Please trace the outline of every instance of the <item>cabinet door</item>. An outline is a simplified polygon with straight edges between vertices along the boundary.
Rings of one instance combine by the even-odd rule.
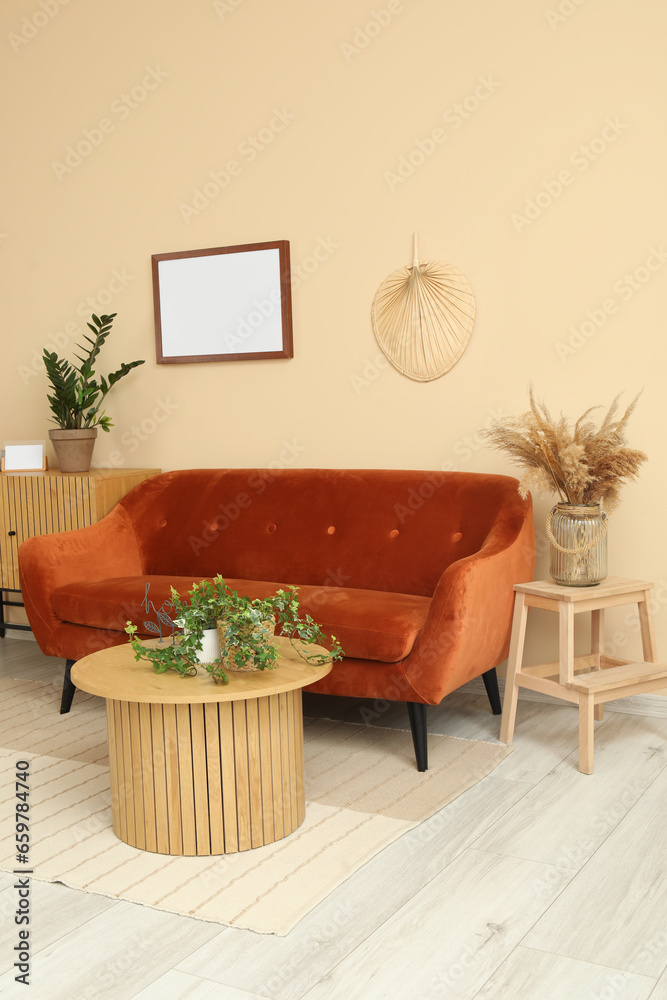
[[[32,514],[32,498],[28,499],[25,489],[25,481],[21,476],[3,477],[1,482],[2,496],[2,528],[0,542],[0,557],[2,561],[2,587],[14,590],[19,589],[18,558],[18,545],[31,534],[30,525]]]
[[[93,523],[90,482],[87,477],[33,476],[21,476],[13,475],[0,478],[0,587],[13,590],[19,590],[18,547],[23,541],[31,536],[82,527]]]
[[[0,555],[2,566],[2,575],[1,584],[3,588],[19,590],[18,555],[18,545],[31,534],[30,528],[31,510],[28,506],[28,498],[25,492],[24,482],[20,476],[4,477],[1,482],[2,509],[1,520]]]
[[[94,470],[80,475],[60,474],[58,470],[23,475],[15,474],[0,475],[0,587],[10,590],[19,590],[18,548],[23,541],[31,536],[81,528],[94,523],[106,515],[127,492],[144,480],[158,474],[161,469],[138,469],[107,473]]]
[[[35,535],[47,535],[54,531],[70,531],[75,528],[84,528],[103,518],[122,497],[141,482],[159,474],[161,469],[127,469],[108,472],[96,468],[80,474],[61,474],[58,469],[22,475],[4,472],[0,477],[0,587],[6,590],[19,590],[19,575],[18,552],[20,543]]]
[[[16,589],[14,582],[14,572],[13,568],[15,564],[17,546],[13,545],[14,537],[12,533],[14,530],[13,525],[15,519],[12,513],[13,505],[10,501],[10,491],[8,487],[8,480],[3,477],[0,480],[0,587],[8,589]]]

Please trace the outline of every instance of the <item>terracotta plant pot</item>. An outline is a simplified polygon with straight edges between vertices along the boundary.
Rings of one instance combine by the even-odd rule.
[[[97,435],[97,426],[72,430],[65,430],[58,428],[49,430],[49,435],[56,454],[56,459],[61,472],[69,473],[86,472],[90,469],[95,442]]]

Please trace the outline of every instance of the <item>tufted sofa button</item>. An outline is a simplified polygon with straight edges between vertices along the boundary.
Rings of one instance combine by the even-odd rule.
[[[460,541],[462,538],[462,532],[458,531],[454,533],[453,532],[452,539],[455,543],[456,542]]]
[[[327,532],[329,535],[333,535],[336,531],[336,527],[332,525],[327,528]]]
[[[159,522],[159,526],[161,527],[165,527],[167,524],[167,520],[163,518]]]
[[[398,537],[400,533],[397,529],[392,529],[389,534],[391,539]]]
[[[276,524],[273,523],[268,525],[267,530],[270,534],[271,533],[275,532],[277,527]]]

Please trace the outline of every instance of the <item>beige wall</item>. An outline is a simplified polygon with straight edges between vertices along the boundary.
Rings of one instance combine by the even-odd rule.
[[[315,0],[201,0],[192,3],[5,0],[1,16],[4,198],[0,221],[3,291],[2,440],[44,438],[47,427],[46,381],[37,362],[45,343],[75,344],[84,332],[91,297],[97,310],[119,313],[101,370],[138,357],[147,361],[108,397],[115,429],[98,442],[95,462],[128,466],[261,466],[280,461],[302,466],[443,468],[511,472],[502,455],[482,449],[474,434],[495,414],[522,411],[529,380],[552,407],[574,417],[593,403],[608,404],[618,390],[645,391],[631,426],[631,442],[651,456],[641,482],[628,488],[610,530],[610,572],[667,581],[663,503],[665,488],[664,376],[667,219],[665,200],[666,9],[654,0],[514,0],[456,3],[433,0],[322,3]],[[150,254],[288,238],[294,265],[305,277],[294,282],[294,360],[169,366],[155,365]],[[468,351],[450,375],[419,385],[380,365],[368,314],[379,281],[410,260],[412,231],[420,230],[424,257],[454,263],[466,274],[477,296],[477,321]],[[241,168],[222,191],[210,186],[206,205],[194,195],[232,160]],[[86,129],[98,142],[78,165],[65,154],[84,139]],[[662,650],[667,650],[666,583],[662,584],[657,623]],[[616,612],[623,650],[637,656],[636,633]],[[272,138],[251,160],[248,136]],[[540,530],[549,503],[535,504]],[[548,572],[541,554],[537,574]]]

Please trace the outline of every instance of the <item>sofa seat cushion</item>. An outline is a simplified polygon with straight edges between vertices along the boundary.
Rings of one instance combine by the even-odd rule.
[[[298,591],[302,610],[311,615],[327,634],[336,636],[347,657],[393,662],[401,660],[409,654],[428,613],[430,597],[338,587],[316,586],[301,586]],[[65,622],[96,628],[122,631],[128,620],[137,625],[140,636],[156,635],[159,611],[171,618],[170,584],[183,596],[189,591],[196,577],[141,576],[69,583],[52,594],[52,610]],[[243,595],[261,598],[275,594],[278,589],[288,587],[289,583],[228,579],[228,585]],[[163,634],[170,634],[169,625],[162,623]]]

